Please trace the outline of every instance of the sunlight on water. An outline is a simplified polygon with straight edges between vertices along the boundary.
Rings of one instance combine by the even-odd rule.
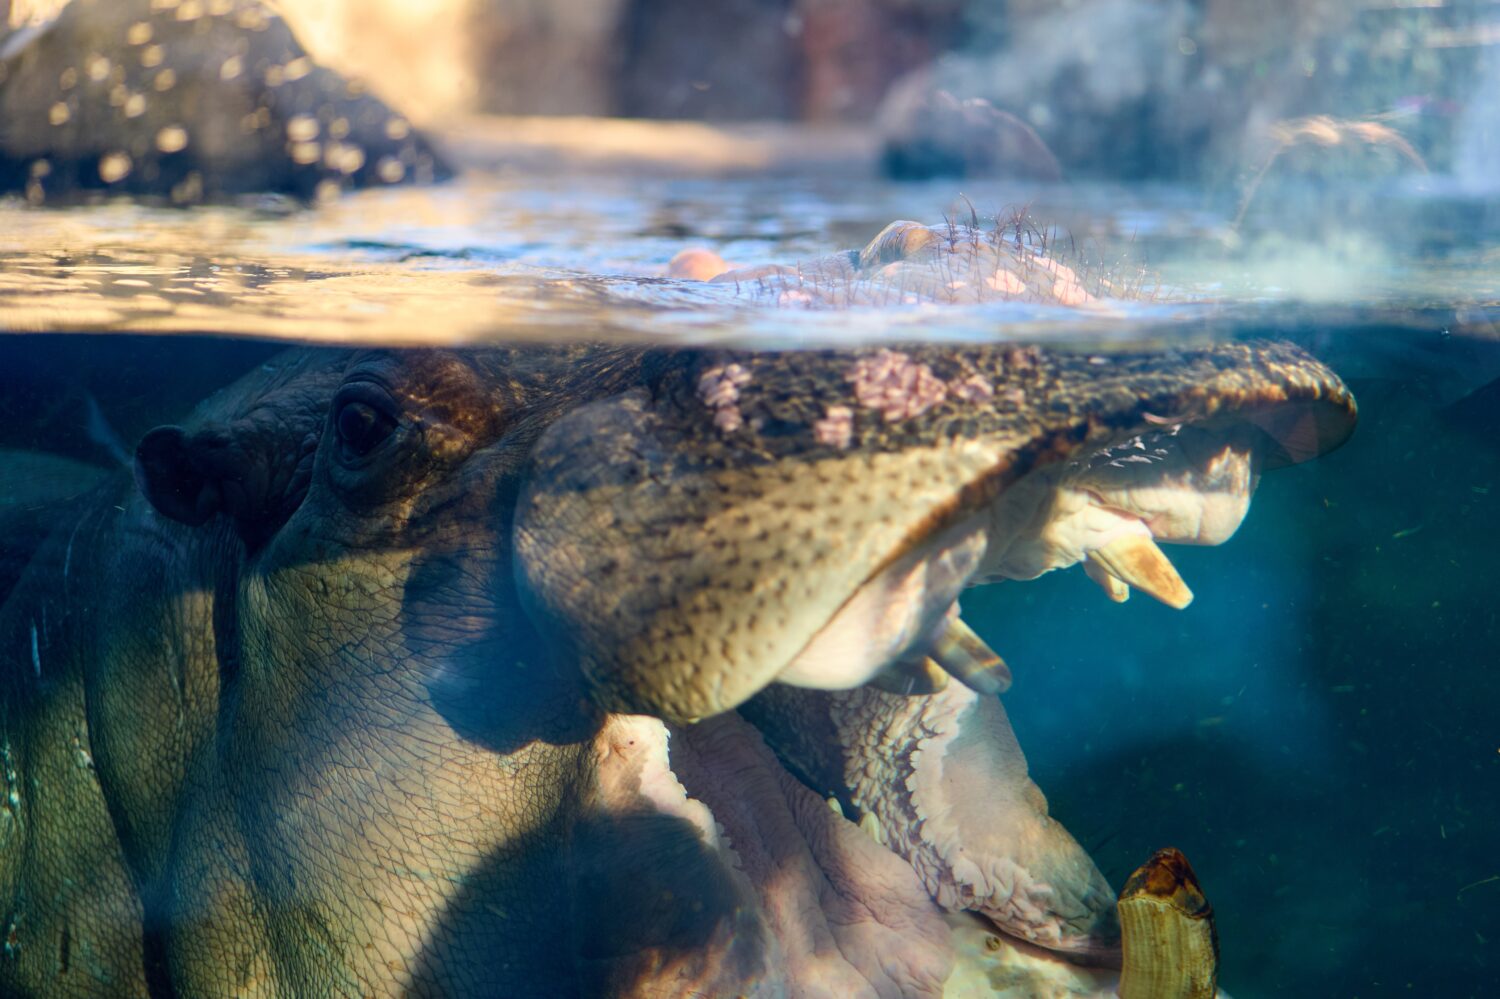
[[[1182,190],[1125,191],[1105,185],[1054,190],[971,184],[957,201],[953,185],[898,185],[813,179],[657,180],[577,175],[552,181],[471,174],[446,187],[365,192],[304,209],[279,200],[179,211],[118,203],[41,212],[0,200],[0,320],[16,331],[74,330],[219,333],[335,342],[446,343],[568,335],[796,344],[914,337],[1041,336],[1104,344],[1205,335],[1266,322],[1331,328],[1376,319],[1399,328],[1439,324],[1466,335],[1493,338],[1497,284],[1492,252],[1460,232],[1466,243],[1435,258],[1412,233],[1434,233],[1431,222],[1395,242],[1381,225],[1351,225],[1335,236],[1265,225],[1233,231],[1227,219]],[[1055,252],[1086,267],[1133,268],[1148,276],[1150,301],[1112,302],[1106,315],[1013,302],[943,309],[938,326],[925,306],[855,310],[854,314],[758,307],[726,287],[663,280],[667,260],[687,246],[709,246],[737,265],[794,261],[862,245],[889,220],[926,212],[926,222],[977,217],[983,226],[1023,202],[1038,226],[1052,229]],[[1432,199],[1416,196],[1395,204],[1401,218],[1411,218]]]

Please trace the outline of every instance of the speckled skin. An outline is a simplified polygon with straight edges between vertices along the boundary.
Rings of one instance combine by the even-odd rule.
[[[181,430],[158,430],[141,443],[136,479],[106,483],[40,548],[0,612],[0,745],[6,797],[0,803],[0,993],[43,995],[359,995],[554,996],[793,993],[758,895],[678,817],[651,811],[646,776],[605,711],[626,708],[678,722],[731,710],[769,683],[777,668],[868,574],[1039,466],[1170,421],[1196,421],[1230,434],[1269,432],[1268,465],[1334,447],[1352,427],[1353,401],[1334,375],[1293,347],[1228,344],[1213,348],[1097,357],[1003,345],[767,354],[576,347],[455,352],[294,351],[204,403]],[[341,413],[355,403],[389,414],[392,431],[365,454],[349,447]],[[880,978],[865,995],[932,995],[943,958],[912,980]],[[998,741],[1009,789],[999,801],[1028,800],[1025,763]],[[673,730],[707,754],[723,728]],[[867,981],[863,952],[844,944],[843,959]],[[794,806],[833,821],[817,796]]]
[[[92,191],[158,197],[183,205],[261,191],[307,197],[347,188],[440,179],[452,173],[431,147],[396,112],[352,82],[312,62],[283,20],[259,0],[72,0],[52,23],[0,42],[0,191],[23,193],[36,204],[71,199]]]
[[[1275,431],[1267,460],[1272,466],[1321,452],[1342,440],[1352,423],[1352,399],[1341,383],[1295,348],[1274,344],[1228,344],[1209,350],[1089,356],[1022,346],[885,348],[850,354],[680,355],[666,360],[654,384],[569,414],[538,448],[521,508],[518,540],[529,582],[547,610],[575,624],[589,673],[611,705],[681,720],[734,708],[768,681],[862,582],[906,547],[979,508],[1029,470],[1170,423],[1259,424]],[[883,354],[886,367],[906,368],[913,383],[987,384],[990,390],[965,399],[948,388],[921,403],[866,391],[860,375]],[[736,393],[737,420],[729,431],[704,380],[731,363],[746,374]],[[847,438],[818,432],[836,409],[848,414]],[[786,583],[772,591],[760,583],[769,571]]]

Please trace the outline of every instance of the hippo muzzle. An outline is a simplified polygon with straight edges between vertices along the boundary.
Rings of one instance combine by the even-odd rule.
[[[1240,525],[1261,472],[1327,452],[1353,431],[1354,400],[1333,374],[1293,348],[1275,344],[1228,344],[1162,355],[1084,355],[1018,347],[920,347],[857,352],[702,356],[665,363],[645,386],[567,414],[538,443],[516,513],[515,540],[523,597],[544,629],[581,664],[598,701],[614,712],[666,719],[627,721],[637,753],[604,752],[601,767],[623,767],[657,804],[687,816],[767,912],[776,939],[817,939],[801,922],[811,910],[864,981],[901,980],[900,994],[927,994],[915,983],[947,974],[945,914],[974,912],[1000,931],[1090,964],[1119,962],[1113,893],[1083,850],[1048,813],[996,696],[1010,684],[1008,668],[957,616],[963,588],[1080,564],[1114,601],[1137,589],[1178,608],[1193,596],[1157,543],[1220,544]],[[797,877],[758,857],[775,832],[796,833],[802,844]],[[793,883],[798,918],[777,920]],[[815,965],[821,950],[791,948]]]

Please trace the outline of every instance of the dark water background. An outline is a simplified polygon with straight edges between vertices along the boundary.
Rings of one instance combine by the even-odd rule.
[[[1020,202],[1083,258],[1151,268],[1166,288],[1238,302],[1216,309],[1143,302],[1081,324],[1077,315],[1027,306],[809,313],[748,308],[719,291],[658,281],[665,260],[687,245],[711,245],[734,261],[787,260],[863,243],[890,219],[967,212],[952,185],[483,179],[426,192],[381,192],[302,212],[277,203],[170,213],[126,205],[40,211],[0,203],[0,327],[22,335],[0,338],[0,447],[43,449],[107,467],[115,461],[104,425],[128,448],[151,425],[171,418],[280,347],[257,337],[396,342],[607,336],[780,345],[881,339],[1007,337],[1092,346],[1255,335],[1292,335],[1351,380],[1363,410],[1353,442],[1320,461],[1268,475],[1239,534],[1220,549],[1173,548],[1171,555],[1198,598],[1182,613],[1137,597],[1116,607],[1076,570],[970,593],[965,616],[1012,664],[1017,682],[1005,701],[1039,784],[1115,885],[1157,846],[1178,845],[1191,857],[1218,913],[1226,988],[1236,997],[1500,996],[1500,401],[1496,250],[1483,204],[1435,191],[1388,190],[1354,205],[1334,227],[1273,215],[1231,231],[1230,209],[1176,189],[967,189],[981,215]]]

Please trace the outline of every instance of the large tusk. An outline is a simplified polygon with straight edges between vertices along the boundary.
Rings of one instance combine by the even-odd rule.
[[[1177,609],[1185,608],[1193,599],[1193,595],[1171,563],[1149,536],[1142,534],[1126,534],[1089,553],[1089,561],[1095,561],[1112,576],[1121,581],[1137,588],[1166,604]]]
[[[988,696],[1000,695],[1009,689],[1013,680],[1009,668],[999,654],[995,652],[954,613],[949,619],[930,650],[930,657],[949,674],[977,693]]]
[[[1123,964],[1118,991],[1120,999],[1215,999],[1219,946],[1212,911],[1186,858],[1176,849],[1160,850],[1129,877],[1117,903],[1123,946]]]
[[[869,681],[871,685],[888,693],[903,695],[927,695],[939,692],[946,688],[950,678],[937,663],[927,656],[916,656],[898,660],[889,665]]]
[[[1088,577],[1101,587],[1109,598],[1116,603],[1122,603],[1129,599],[1129,586],[1113,575],[1091,553],[1085,558],[1084,569]]]

